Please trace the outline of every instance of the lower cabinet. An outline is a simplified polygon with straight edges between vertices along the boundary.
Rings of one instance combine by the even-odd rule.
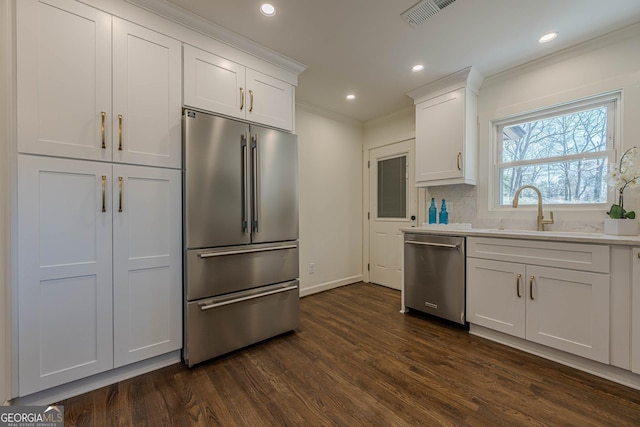
[[[467,320],[471,323],[604,363],[609,363],[610,289],[609,274],[552,267],[547,266],[468,257],[467,262]],[[503,246],[506,258],[518,253],[518,246]],[[545,258],[533,256],[530,262],[545,263]],[[587,249],[575,249],[575,253],[588,253]],[[560,251],[556,248],[549,248],[549,253]],[[518,255],[526,260],[526,251]],[[469,247],[473,253],[474,246],[472,241]],[[521,248],[525,248],[532,243],[524,243]],[[485,247],[492,242],[485,242]],[[499,252],[495,257],[500,258]]]
[[[637,374],[640,374],[640,248],[632,248],[632,255],[631,290],[632,296],[631,319],[631,371]]]
[[[114,368],[182,348],[182,236],[181,171],[137,166],[113,165],[114,180],[113,197],[113,260]]]
[[[23,396],[173,350],[181,348],[181,194],[180,171],[175,170],[23,155],[18,156],[18,325],[19,395]]]

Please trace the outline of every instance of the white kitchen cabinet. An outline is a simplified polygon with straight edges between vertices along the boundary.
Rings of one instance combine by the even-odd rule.
[[[637,374],[640,374],[640,248],[633,248],[632,253],[632,268],[631,293],[632,297],[631,320],[631,371]]]
[[[526,270],[526,339],[541,344],[604,363],[609,363],[609,340],[610,308],[609,275],[591,272],[527,265]]]
[[[408,93],[415,100],[416,110],[416,186],[429,186],[455,184],[476,184],[477,176],[477,94],[483,78],[476,70],[469,68]]]
[[[604,363],[609,363],[610,285],[608,271],[608,247],[603,246],[478,238],[468,238],[467,277],[467,319],[471,323]],[[585,271],[556,267],[564,265],[574,267],[580,264]],[[524,262],[509,262],[518,259]]]
[[[293,112],[294,101],[293,86],[289,84],[260,72],[247,68],[246,73],[246,82],[249,96],[248,101],[248,108],[246,112],[246,119],[250,121],[287,130],[293,130]]]
[[[17,89],[18,151],[25,153],[44,154],[94,160],[111,160],[112,156],[109,138],[112,129],[103,125],[103,115],[111,114],[111,16],[100,11],[74,1],[64,0],[52,0],[46,1],[22,0],[17,2]]]
[[[112,255],[112,212],[109,195],[111,188],[111,164],[105,163],[20,155],[18,165],[18,261],[18,375],[20,395],[25,395],[107,370],[113,368]]]
[[[125,165],[114,165],[112,194],[113,220],[113,253],[114,365],[117,367],[182,348],[182,319],[181,315],[182,297],[182,250],[181,171],[175,170]]]
[[[177,168],[181,168],[181,107],[181,44],[176,40],[118,18],[113,18],[113,112],[111,118],[113,162]]]
[[[180,43],[173,39],[111,16],[105,13],[72,0],[21,0],[17,5],[17,36],[18,150],[22,153],[50,155],[91,160],[111,161],[181,168],[181,90]]]
[[[525,334],[526,319],[525,314],[524,282],[526,275],[525,266],[521,264],[483,259],[467,258],[466,268],[467,272],[467,295],[466,314],[468,322],[490,328],[497,331],[524,338]]]
[[[18,190],[19,242],[18,328],[19,332],[19,390],[21,396],[182,348],[181,172],[177,170],[25,155],[19,155],[19,186]]]
[[[183,54],[184,80],[183,85],[184,105],[222,114],[227,116],[245,119],[245,95],[246,87],[245,83],[246,67],[205,51],[187,45],[183,45]]]
[[[287,130],[293,130],[293,117],[294,93],[292,85],[242,65],[189,45],[183,45],[184,105],[191,107]]]

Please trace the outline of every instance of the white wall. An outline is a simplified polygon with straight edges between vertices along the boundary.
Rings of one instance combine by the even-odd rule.
[[[455,217],[452,221],[473,223],[475,227],[535,228],[536,218],[535,207],[491,209],[489,201],[490,193],[489,166],[493,160],[492,153],[492,121],[507,117],[609,92],[623,90],[621,134],[623,149],[640,144],[640,25],[636,25],[601,38],[485,79],[478,98],[479,134],[478,183],[477,187],[461,185],[428,188],[428,197],[445,198],[454,204]],[[545,229],[593,231],[602,232],[605,215],[605,209],[586,210],[554,209],[555,223]],[[640,211],[640,190],[625,190],[625,208]]]
[[[10,174],[12,170],[11,163],[11,122],[13,115],[11,111],[12,88],[11,45],[13,39],[12,34],[11,16],[12,10],[9,0],[0,0],[0,405],[10,398],[10,387],[11,383],[9,334],[10,316],[9,294],[10,274],[9,240],[10,230],[9,226],[10,202]]]
[[[296,128],[299,144],[300,257],[301,296],[362,280],[362,128],[360,124],[336,118],[300,105],[296,105]],[[309,273],[309,263],[315,263],[315,273]]]

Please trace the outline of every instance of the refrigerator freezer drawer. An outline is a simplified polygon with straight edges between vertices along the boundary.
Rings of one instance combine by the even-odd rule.
[[[283,243],[239,246],[224,248],[188,250],[186,256],[186,300],[191,301],[226,294],[292,280],[299,277],[298,241]]]
[[[298,280],[237,293],[227,296],[196,301],[188,303],[185,333],[186,342],[184,358],[189,367],[200,362],[235,350],[297,328],[299,324],[299,291]]]

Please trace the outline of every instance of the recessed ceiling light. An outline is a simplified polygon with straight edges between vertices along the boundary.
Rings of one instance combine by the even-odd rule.
[[[413,66],[412,69],[413,72],[418,72],[424,70],[424,65],[420,64]]]
[[[268,3],[266,3],[261,5],[260,10],[263,15],[268,16],[274,16],[276,13],[275,7]]]
[[[555,39],[558,35],[558,33],[556,32],[550,32],[546,34],[545,34],[539,38],[538,42],[541,43],[546,43],[551,41]]]
[[[355,94],[348,94],[346,97],[347,100],[354,100],[356,98]]]

